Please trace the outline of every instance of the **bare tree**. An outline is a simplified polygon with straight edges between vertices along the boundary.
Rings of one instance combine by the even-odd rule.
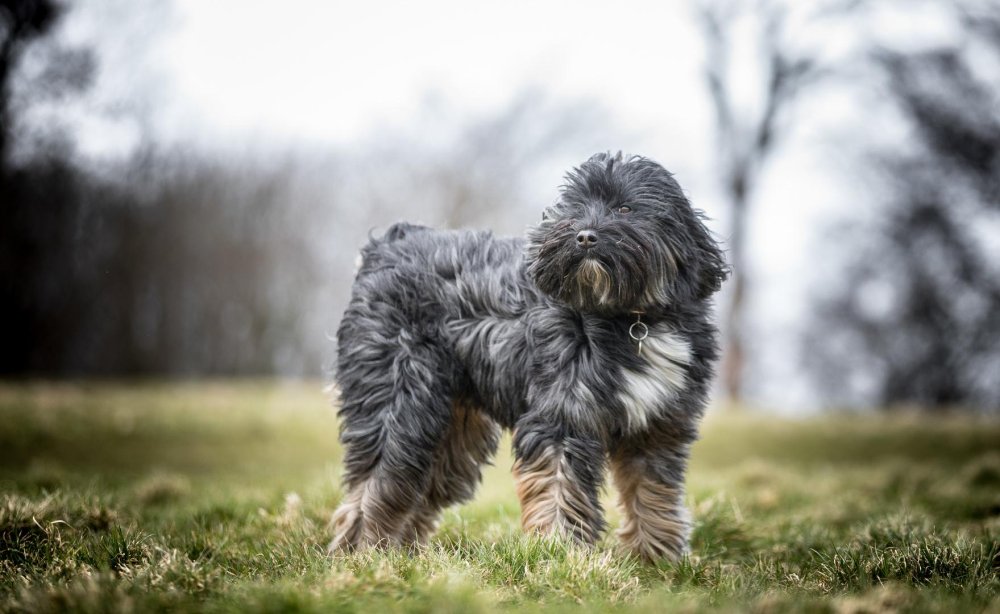
[[[38,254],[37,237],[23,231],[29,226],[48,227],[52,236],[59,238],[64,226],[56,223],[51,214],[37,206],[31,208],[19,206],[19,200],[30,201],[34,195],[28,193],[26,181],[11,170],[7,164],[12,134],[12,118],[14,114],[12,99],[12,79],[21,58],[29,45],[49,32],[59,17],[58,5],[48,0],[0,0],[0,247],[0,363],[0,373],[20,364],[32,349],[31,326],[23,325],[30,320],[38,302],[27,298],[27,293],[37,297],[43,292],[32,276],[40,269],[25,265],[25,260],[31,260],[31,264],[40,264],[43,260]],[[48,175],[56,192],[65,186],[65,174],[56,172]],[[29,287],[36,292],[24,292]]]
[[[815,52],[804,50],[791,43],[790,6],[778,0],[760,0],[748,3],[737,0],[703,0],[697,4],[697,13],[707,48],[707,57],[704,72],[714,111],[719,179],[728,204],[730,222],[728,238],[729,258],[735,272],[729,285],[729,300],[723,316],[725,338],[722,380],[725,392],[731,401],[738,402],[742,397],[745,359],[745,337],[744,304],[752,286],[748,270],[747,228],[755,190],[766,163],[789,126],[782,121],[782,115],[807,85],[814,82],[824,71]],[[739,97],[733,66],[738,53],[747,53],[736,44],[736,29],[749,24],[753,31],[752,52],[758,54],[757,79],[761,86],[759,100],[748,103]],[[836,10],[844,10],[846,5],[835,5],[816,10],[812,18],[822,18]]]
[[[11,76],[26,46],[33,40],[45,34],[57,20],[59,15],[59,6],[50,0],[0,0],[0,164],[4,160],[9,136],[11,113],[10,105],[11,91]]]
[[[886,93],[912,129],[909,145],[878,151],[869,165],[889,194],[872,221],[848,226],[840,239],[853,248],[838,283],[826,284],[813,309],[826,343],[808,343],[806,366],[828,403],[872,404],[882,407],[915,405],[934,410],[970,407],[996,411],[1000,406],[1000,344],[1000,265],[997,260],[996,229],[1000,219],[1000,120],[995,113],[1000,96],[995,73],[982,72],[984,58],[992,56],[994,67],[1000,64],[1000,8],[995,2],[990,10],[961,7],[957,18],[966,35],[955,46],[905,53],[879,50],[873,59],[885,78]]]

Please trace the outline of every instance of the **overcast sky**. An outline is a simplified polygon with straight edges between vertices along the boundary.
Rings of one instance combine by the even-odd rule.
[[[412,131],[423,101],[434,95],[465,114],[500,110],[515,94],[532,85],[563,101],[594,101],[606,109],[620,137],[606,147],[648,155],[673,170],[695,204],[717,219],[712,226],[724,239],[727,230],[713,175],[711,113],[702,78],[703,48],[689,2],[473,2],[442,0],[419,2],[335,2],[313,1],[181,0],[175,3],[91,0],[74,3],[58,34],[63,42],[95,49],[98,69],[97,81],[79,104],[33,108],[35,122],[59,121],[72,127],[80,153],[97,159],[127,156],[144,129],[159,139],[215,149],[280,146],[303,142],[347,146],[389,126]],[[751,244],[752,269],[759,283],[752,307],[763,338],[774,339],[761,357],[786,370],[790,327],[802,319],[813,242],[820,240],[829,221],[864,198],[864,187],[848,180],[853,162],[848,152],[877,141],[892,142],[901,130],[891,114],[851,87],[848,73],[818,89],[793,110],[796,127],[769,168],[755,204]],[[913,1],[866,13],[863,19],[797,24],[799,41],[832,63],[848,63],[871,40],[894,45],[930,45],[954,35],[940,12]],[[759,81],[751,46],[742,46],[734,68],[743,101],[752,109]],[[764,402],[779,405],[802,404],[805,392],[785,384],[761,394]],[[558,177],[536,187],[541,200],[551,199]],[[143,127],[122,110],[143,108]]]

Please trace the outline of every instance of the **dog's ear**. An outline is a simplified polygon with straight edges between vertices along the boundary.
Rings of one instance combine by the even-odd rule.
[[[714,246],[712,257],[707,261],[702,263],[701,269],[698,281],[698,287],[697,298],[700,300],[708,298],[716,292],[720,290],[723,282],[727,280],[731,272],[731,268],[725,262],[721,250]]]
[[[725,259],[724,253],[719,244],[705,224],[705,215],[699,210],[694,210],[692,236],[694,243],[695,256],[694,260],[697,264],[695,274],[695,297],[699,300],[707,299],[713,294],[721,289],[722,283],[729,277],[731,270]]]

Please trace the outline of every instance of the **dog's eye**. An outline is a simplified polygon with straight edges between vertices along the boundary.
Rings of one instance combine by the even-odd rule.
[[[548,216],[549,217],[546,211],[543,211],[542,214],[542,218],[541,216],[542,221],[544,221],[548,220]]]
[[[632,211],[631,207],[630,207],[626,205],[621,205],[617,210],[618,213],[625,214],[629,213]]]

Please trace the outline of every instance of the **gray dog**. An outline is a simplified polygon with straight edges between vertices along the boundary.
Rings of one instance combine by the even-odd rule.
[[[683,500],[685,466],[703,412],[718,350],[709,299],[729,274],[722,253],[670,173],[650,159],[597,154],[569,174],[558,200],[523,240],[472,231],[441,231],[400,223],[364,247],[350,303],[338,329],[341,440],[345,448],[345,498],[334,516],[332,550],[421,543],[433,532],[442,508],[471,499],[481,478],[481,468],[495,452],[501,427],[513,430],[514,473],[524,529],[565,535],[592,544],[606,527],[598,495],[609,463],[624,517],[618,536],[629,551],[647,560],[676,559],[686,551],[690,524]]]

